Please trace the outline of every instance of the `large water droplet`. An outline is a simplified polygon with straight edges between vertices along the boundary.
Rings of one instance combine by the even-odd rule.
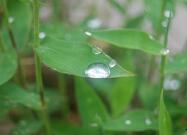
[[[90,20],[87,25],[89,28],[96,29],[100,27],[102,23],[100,19],[97,18],[93,18],[95,19]]]
[[[87,31],[84,33],[88,36],[92,36],[92,33],[91,33]]]
[[[86,70],[85,71],[85,75],[90,78],[106,78],[110,76],[110,71],[109,67],[105,64],[101,63],[93,63],[95,64],[90,64]]]
[[[44,32],[40,32],[39,34],[39,38],[42,39],[43,39],[47,36],[46,35]]]
[[[131,124],[131,120],[125,120],[125,124],[128,125],[130,125]]]
[[[152,121],[148,118],[145,119],[145,124],[147,125],[151,125],[152,123]]]
[[[10,24],[14,22],[14,17],[10,16],[9,18],[8,16],[8,23],[10,23]]]
[[[163,49],[162,49],[160,53],[163,55],[168,55],[170,51],[169,49],[165,48]]]
[[[114,60],[111,60],[109,64],[109,67],[112,68],[116,66],[117,64],[118,63]]]
[[[93,47],[92,50],[93,53],[97,55],[97,54],[101,54],[102,53],[102,49],[98,47]]]

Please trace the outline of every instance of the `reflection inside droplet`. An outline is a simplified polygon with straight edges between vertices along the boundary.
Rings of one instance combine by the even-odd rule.
[[[90,78],[106,78],[110,76],[110,71],[109,67],[105,64],[101,63],[93,63],[95,64],[90,64],[86,70],[85,71],[85,75]]]

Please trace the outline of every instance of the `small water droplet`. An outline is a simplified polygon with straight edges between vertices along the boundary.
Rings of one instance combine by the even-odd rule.
[[[128,125],[130,125],[131,124],[131,120],[125,120],[125,124]]]
[[[149,35],[149,38],[152,40],[154,40],[154,37],[151,35]]]
[[[96,123],[91,123],[90,126],[93,127],[98,127],[98,124]]]
[[[47,36],[46,35],[44,32],[40,32],[39,34],[39,38],[42,39],[43,39]]]
[[[148,118],[145,119],[145,124],[147,125],[151,125],[152,123],[152,121]]]
[[[93,53],[97,55],[97,54],[101,54],[102,53],[102,49],[98,47],[93,47],[92,50]]]
[[[163,49],[162,49],[160,53],[163,55],[168,55],[170,51],[169,49],[165,48]]]
[[[167,90],[178,90],[180,88],[181,84],[179,80],[171,78],[172,77],[167,77],[164,81],[164,89]]]
[[[118,63],[114,60],[111,60],[109,64],[109,67],[112,68],[116,66],[117,64]]]
[[[92,36],[92,33],[91,33],[87,31],[84,33],[88,36]]]
[[[100,19],[96,18],[93,19],[87,22],[89,23],[87,25],[89,28],[96,29],[100,27],[102,23]]]
[[[14,22],[14,17],[10,16],[9,18],[8,16],[8,23],[10,23],[10,24]]]
[[[168,23],[168,21],[166,20],[164,21],[162,21],[162,25],[165,29],[167,27]]]
[[[170,10],[166,10],[164,13],[164,16],[168,18],[171,16],[171,11]]]
[[[109,67],[105,64],[101,63],[93,63],[95,64],[90,64],[86,70],[85,71],[86,76],[90,78],[106,78],[110,76],[110,71]]]

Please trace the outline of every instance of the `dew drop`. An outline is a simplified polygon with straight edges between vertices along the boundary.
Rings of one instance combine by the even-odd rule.
[[[14,22],[14,17],[10,16],[9,18],[8,16],[8,23],[10,23],[10,24]]]
[[[171,16],[171,11],[170,10],[166,10],[164,13],[164,16],[168,18]]]
[[[168,23],[168,21],[166,20],[162,22],[162,25],[165,29],[167,27]]]
[[[89,28],[96,29],[100,27],[102,23],[100,19],[97,18],[93,18],[95,19],[90,20],[87,25]]]
[[[154,37],[151,35],[149,35],[149,38],[152,40],[154,40]]]
[[[162,49],[160,53],[163,55],[168,55],[170,51],[169,49],[165,48],[163,49]]]
[[[98,124],[96,123],[91,123],[90,126],[93,127],[98,127]]]
[[[98,47],[93,47],[92,50],[93,53],[97,55],[102,53],[102,49]]]
[[[84,33],[88,36],[92,36],[92,33],[91,33],[87,31]]]
[[[151,125],[152,123],[152,121],[148,118],[145,119],[145,124],[147,125]]]
[[[95,64],[90,64],[86,70],[85,71],[85,75],[90,78],[106,78],[110,76],[110,71],[109,67],[105,64],[101,63],[93,63]]]
[[[109,67],[112,68],[116,66],[117,64],[118,63],[114,60],[111,60],[109,64]]]
[[[39,34],[39,38],[42,39],[43,39],[47,36],[46,35],[44,32],[40,32]]]
[[[125,124],[128,125],[130,125],[131,124],[131,120],[125,120]]]

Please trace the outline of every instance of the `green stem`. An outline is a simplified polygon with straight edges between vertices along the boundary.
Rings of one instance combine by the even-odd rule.
[[[37,89],[39,92],[40,99],[42,107],[41,113],[41,117],[43,122],[45,126],[46,132],[47,135],[51,135],[51,129],[49,119],[46,108],[48,108],[45,106],[47,106],[44,94],[44,89],[43,85],[42,72],[41,63],[39,57],[36,53],[34,53],[35,61],[35,69],[36,83]],[[40,45],[39,34],[39,2],[38,0],[34,0],[33,2],[34,22],[34,45],[33,47],[34,49]]]
[[[5,0],[3,0],[4,10],[5,14],[5,18],[7,26],[9,37],[12,44],[12,45],[16,51],[17,52],[18,60],[18,79],[16,79],[20,81],[19,82],[25,89],[26,87],[26,81],[22,67],[21,62],[21,55],[19,51],[18,50],[14,34],[13,35],[13,31],[9,22],[8,21],[8,17],[9,15],[7,7],[7,4]]]

